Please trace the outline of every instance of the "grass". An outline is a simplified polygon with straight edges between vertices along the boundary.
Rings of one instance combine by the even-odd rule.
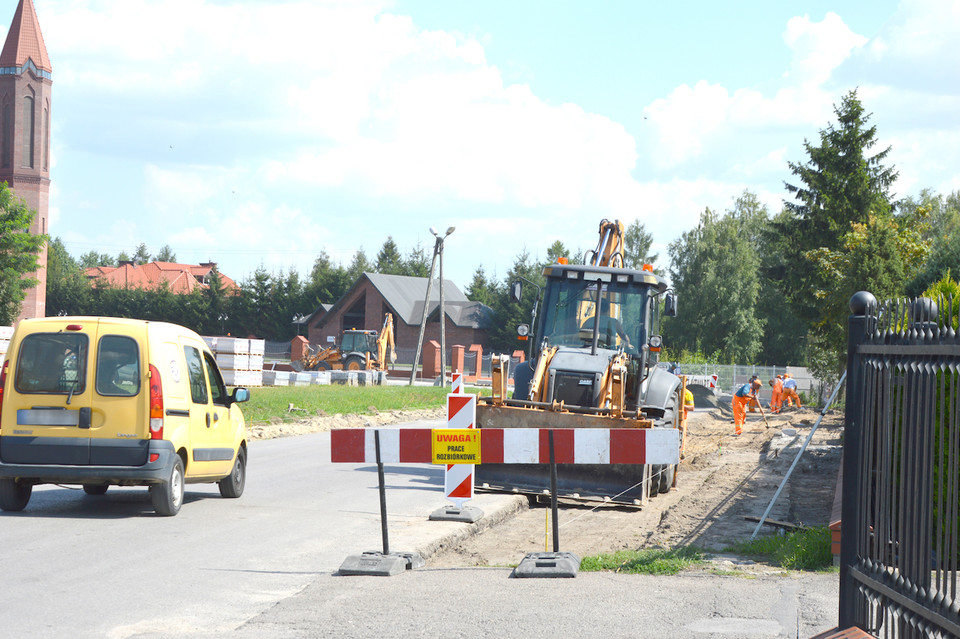
[[[831,534],[829,528],[821,526],[790,533],[786,535],[770,536],[736,544],[726,550],[754,559],[761,560],[786,569],[813,571],[833,571],[833,557],[831,551]]]
[[[622,551],[586,557],[581,561],[580,570],[586,572],[609,571],[632,574],[665,575],[673,575],[690,568],[700,565],[703,561],[703,554],[698,550],[688,547],[669,550],[653,549]]]
[[[411,410],[443,408],[449,388],[426,386],[385,386],[355,387],[335,385],[314,385],[298,387],[267,387],[251,389],[251,400],[241,406],[248,423],[267,423],[277,419],[289,421],[319,414],[367,414],[394,410]],[[290,411],[290,404],[300,410]]]

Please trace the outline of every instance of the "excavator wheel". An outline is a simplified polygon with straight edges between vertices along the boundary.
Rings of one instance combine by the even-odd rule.
[[[364,358],[359,355],[349,355],[344,361],[343,365],[345,370],[363,370],[366,368]]]
[[[313,370],[324,371],[331,370],[331,366],[329,362],[325,361],[321,361],[316,364]]]
[[[672,487],[675,471],[674,465],[652,465],[652,472],[654,478],[651,484],[650,496],[653,496],[658,493],[663,494],[668,493]],[[666,428],[674,428],[677,412],[677,403],[675,397],[672,396],[665,409],[663,417],[657,422],[656,426]]]

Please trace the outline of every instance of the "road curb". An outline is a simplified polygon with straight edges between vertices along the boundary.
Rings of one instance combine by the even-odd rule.
[[[518,514],[529,509],[529,501],[524,495],[510,496],[510,498],[490,512],[485,509],[484,517],[472,524],[465,524],[456,530],[417,548],[417,552],[425,559],[435,555],[455,548],[459,544],[473,536],[513,518]],[[482,503],[477,507],[485,507]]]

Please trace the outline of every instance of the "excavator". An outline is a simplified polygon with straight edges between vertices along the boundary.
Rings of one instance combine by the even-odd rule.
[[[300,370],[329,370],[333,369],[358,370],[372,370],[385,371],[388,364],[396,360],[393,318],[392,313],[386,313],[381,331],[353,329],[344,330],[337,344],[311,352],[304,358],[293,365]]]
[[[478,428],[682,428],[682,380],[657,366],[662,340],[659,330],[660,315],[676,316],[676,297],[649,264],[638,270],[624,268],[624,225],[618,221],[602,220],[596,249],[587,253],[586,265],[569,265],[564,257],[542,271],[546,282],[534,307],[535,330],[526,324],[518,326],[518,336],[535,339],[536,351],[514,371],[514,395],[507,398],[508,358],[494,355],[492,367],[493,395],[479,398],[477,409]],[[639,504],[647,497],[667,492],[677,483],[675,466],[559,464],[557,474],[559,497]],[[475,474],[477,488],[541,496],[550,486],[549,465],[478,465]],[[523,296],[520,281],[511,286],[516,302]]]

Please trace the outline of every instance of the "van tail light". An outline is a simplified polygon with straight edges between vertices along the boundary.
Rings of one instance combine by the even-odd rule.
[[[151,439],[163,439],[163,399],[161,378],[158,370],[155,365],[150,365],[149,370],[150,406],[150,418],[149,422]]]
[[[0,416],[2,416],[2,405],[7,375],[9,360],[5,359],[2,366],[2,370],[0,370]]]

